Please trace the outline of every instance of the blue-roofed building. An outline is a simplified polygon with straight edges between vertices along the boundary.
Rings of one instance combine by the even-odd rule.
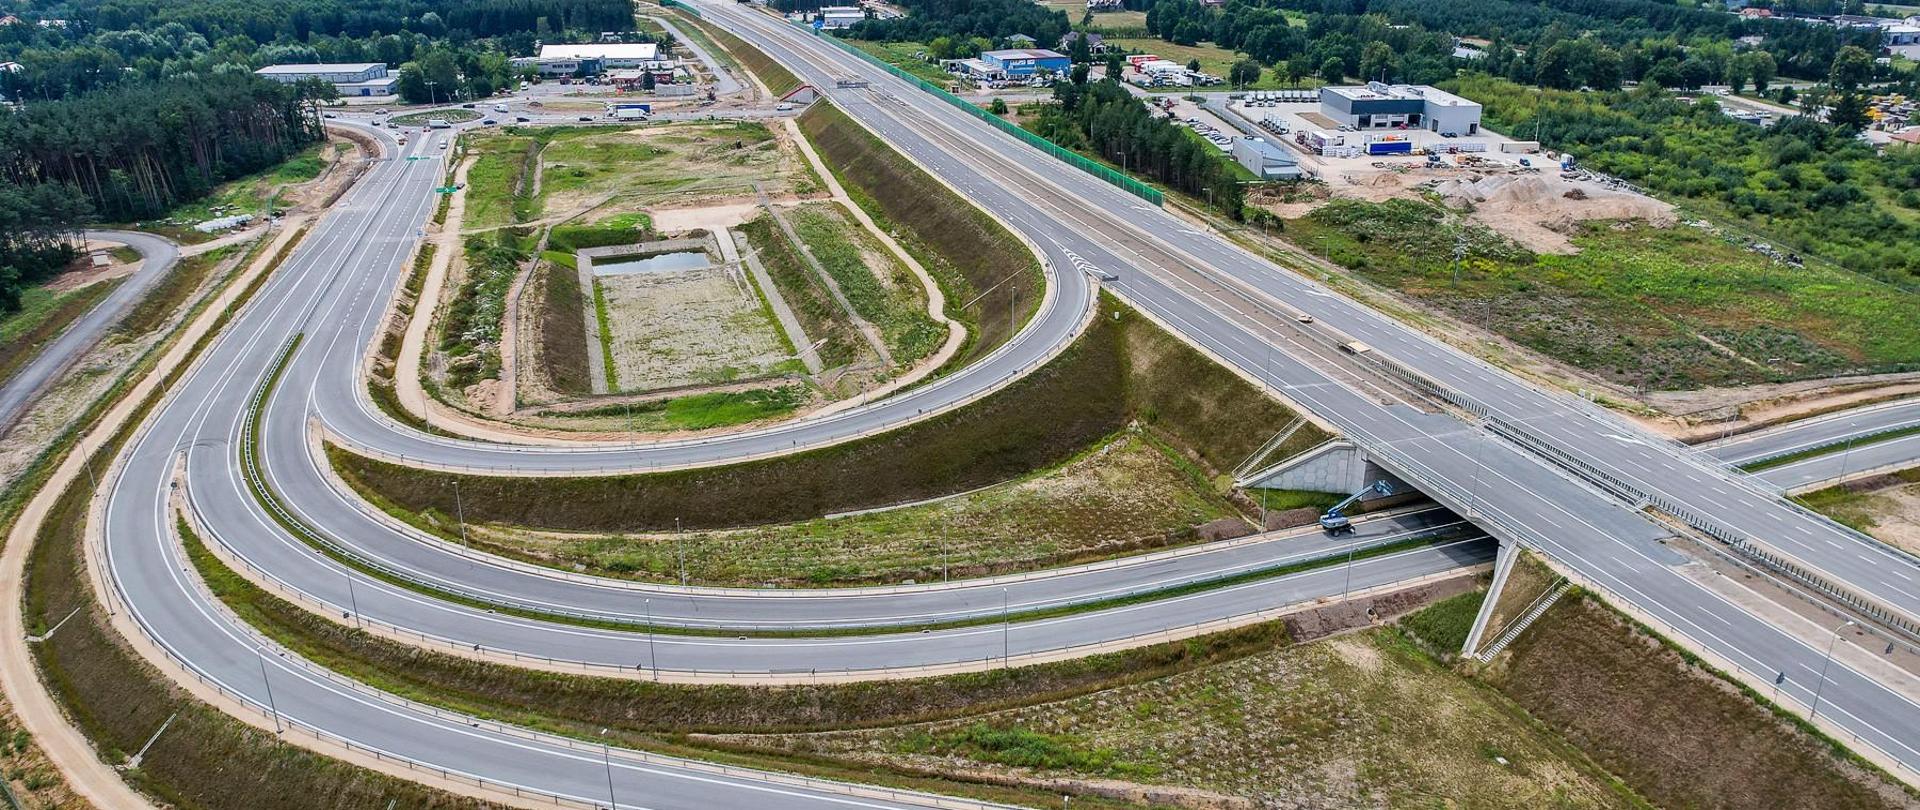
[[[1070,58],[1053,50],[1020,48],[982,52],[980,58],[992,71],[1008,78],[1021,78],[1034,76],[1044,72],[1064,74],[1070,71]]]

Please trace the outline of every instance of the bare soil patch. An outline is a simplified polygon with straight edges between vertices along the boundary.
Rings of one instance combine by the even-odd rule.
[[[596,277],[595,283],[605,301],[607,329],[616,380],[621,390],[646,390],[760,377],[775,373],[788,364],[784,342],[777,326],[767,317],[751,285],[730,268],[717,266],[683,272],[647,272]]]

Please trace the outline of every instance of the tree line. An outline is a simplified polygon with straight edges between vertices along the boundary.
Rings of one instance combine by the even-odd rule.
[[[89,202],[91,209],[109,220],[133,220],[157,216],[179,203],[200,197],[222,181],[269,168],[325,135],[300,86],[270,82],[245,73],[226,73],[195,79],[172,79],[150,84],[120,86],[55,102],[31,104],[18,111],[0,112],[0,186],[22,191],[49,187],[70,189]]]
[[[1824,79],[1843,47],[1877,49],[1880,32],[1781,20],[1748,20],[1722,11],[1683,7],[1655,0],[1452,0],[1443,4],[1418,0],[1230,0],[1217,9],[1193,0],[1153,0],[1147,11],[1148,32],[1184,46],[1204,41],[1244,53],[1295,82],[1310,75],[1335,83],[1351,78],[1414,83],[1439,82],[1463,66],[1546,87],[1616,89],[1626,82],[1649,81],[1667,87],[1696,87],[1707,84],[1767,85],[1777,76]],[[1470,59],[1454,57],[1454,36],[1484,36],[1493,42],[1481,57]],[[1758,37],[1757,45],[1734,47],[1740,37]],[[1892,78],[1894,67],[1879,67],[1876,78]]]
[[[0,26],[0,60],[20,63],[20,70],[0,73],[0,95],[10,99],[47,101],[116,84],[257,68],[274,64],[321,62],[381,62],[400,69],[415,61],[420,72],[439,71],[435,87],[443,97],[482,97],[500,91],[517,78],[506,59],[534,52],[536,41],[560,42],[633,28],[631,4],[626,0],[419,0],[394,4],[364,0],[186,0],[112,0],[104,4],[82,1],[61,7],[65,26],[42,27],[28,18],[15,25]],[[438,50],[446,61],[427,65],[427,57]]]
[[[70,186],[57,184],[21,186],[0,182],[0,318],[19,310],[22,290],[52,277],[79,257],[72,241],[90,212],[86,197]]]
[[[1111,78],[1091,83],[1063,82],[1054,85],[1055,104],[1045,105],[1031,126],[1034,132],[1059,145],[1117,163],[1134,172],[1209,202],[1237,220],[1243,212],[1243,194],[1239,183],[1217,149],[1154,111]]]
[[[1034,37],[1041,47],[1052,47],[1070,28],[1064,12],[1043,7],[1029,0],[899,0],[911,12],[905,17],[890,19],[872,18],[857,23],[846,32],[848,36],[867,40],[929,42],[940,36],[964,40],[978,36],[998,42],[1016,33]]]

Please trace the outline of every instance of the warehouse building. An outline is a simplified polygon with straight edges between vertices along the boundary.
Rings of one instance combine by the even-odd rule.
[[[1008,78],[1021,78],[1034,76],[1044,72],[1064,74],[1070,70],[1070,58],[1053,50],[1020,48],[982,52],[979,59],[992,71]]]
[[[818,27],[828,30],[841,30],[852,26],[866,19],[866,14],[863,8],[856,6],[829,6],[820,8],[816,22]]]
[[[1479,132],[1482,108],[1480,104],[1432,87],[1423,85],[1394,85],[1372,82],[1363,87],[1324,87],[1320,89],[1321,114],[1337,123],[1358,129],[1415,128],[1455,135],[1473,135]]]
[[[393,95],[397,76],[390,76],[385,63],[318,63],[314,64],[291,64],[267,66],[256,70],[256,74],[270,80],[289,84],[308,79],[318,79],[333,84],[341,96],[360,96],[365,97]]]
[[[1234,159],[1263,180],[1297,180],[1306,176],[1296,158],[1282,146],[1260,137],[1243,136],[1233,139],[1232,152]]]

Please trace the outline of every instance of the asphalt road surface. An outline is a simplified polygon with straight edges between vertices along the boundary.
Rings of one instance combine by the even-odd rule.
[[[107,331],[162,277],[174,266],[178,257],[177,246],[169,240],[151,234],[121,231],[87,231],[88,239],[108,239],[122,242],[142,254],[142,266],[91,309],[69,325],[31,361],[0,386],[0,436],[4,435],[46,389],[94,346]]]
[[[1160,632],[1345,590],[1345,569],[1325,569],[1153,603],[1044,620],[916,633],[827,638],[673,637],[569,627],[430,599],[340,567],[286,534],[244,491],[238,442],[248,402],[293,334],[305,335],[262,419],[262,461],[277,493],[336,540],[414,566],[416,576],[446,585],[471,576],[516,577],[498,596],[525,599],[528,578],[540,577],[555,610],[596,609],[607,584],[504,566],[435,545],[375,521],[319,476],[305,440],[314,417],[358,447],[438,466],[576,472],[713,464],[838,441],[960,405],[1042,361],[1071,338],[1092,306],[1083,262],[1118,273],[1115,292],[1216,355],[1339,425],[1460,513],[1502,534],[1528,530],[1528,540],[1678,632],[1753,672],[1786,671],[1785,697],[1810,699],[1823,650],[1778,630],[1681,574],[1684,558],[1663,546],[1664,531],[1617,501],[1458,418],[1388,401],[1327,366],[1323,341],[1281,331],[1276,306],[1310,307],[1321,321],[1513,409],[1540,409],[1530,418],[1578,446],[1598,442],[1608,462],[1702,477],[1703,487],[1722,484],[1720,468],[1579,405],[1544,395],[1067,168],[792,28],[729,4],[701,4],[704,11],[827,89],[835,76],[870,75],[874,90],[829,90],[835,101],[924,166],[996,210],[1040,248],[1055,269],[1051,294],[1020,339],[960,373],[891,399],[829,417],[710,440],[607,447],[508,447],[421,435],[389,421],[373,409],[356,377],[360,359],[430,210],[441,161],[385,161],[341,201],[150,421],[108,497],[105,554],[113,587],[142,629],[198,674],[263,705],[262,661],[284,716],[411,761],[584,800],[605,796],[606,777],[593,749],[439,716],[277,655],[198,589],[171,541],[167,502],[175,459],[184,454],[188,495],[212,538],[270,578],[337,605],[342,594],[365,617],[441,640],[576,662],[703,673],[884,669],[973,662]],[[1822,690],[1823,715],[1903,761],[1919,763],[1920,709],[1893,690],[1836,661]],[[645,765],[632,753],[612,752],[616,783],[650,807],[735,806],[766,799],[775,787],[758,777],[711,778],[683,763]],[[728,595],[733,624],[780,621],[808,603],[827,624],[916,612],[928,588],[911,594],[870,592],[857,609],[846,595]],[[1468,542],[1359,561],[1350,572],[1354,589],[1486,560],[1489,544]],[[669,589],[624,587],[604,609],[632,614],[693,597]],[[1061,575],[1021,589],[1028,604],[1104,588],[1095,577]],[[812,806],[844,800],[828,785],[780,794],[779,806]],[[971,601],[924,609],[943,615],[991,613],[975,591]],[[433,157],[445,132],[418,138],[405,152]],[[912,796],[875,806],[922,803]]]

